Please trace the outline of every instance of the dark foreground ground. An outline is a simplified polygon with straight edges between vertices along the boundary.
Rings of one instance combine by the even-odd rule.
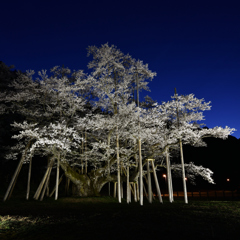
[[[151,205],[144,199],[144,206],[141,206],[137,203],[133,202],[129,204],[123,199],[120,205],[115,198],[110,197],[88,198],[61,198],[56,201],[52,198],[48,199],[45,198],[42,202],[33,200],[26,201],[23,197],[15,197],[5,202],[0,202],[0,240],[9,239],[35,240],[64,239],[68,240],[75,239],[177,239],[228,239],[235,240],[240,239],[240,201],[219,201],[199,200],[189,199],[189,204],[184,204],[183,199],[175,198],[174,203],[169,203],[167,198],[163,198],[165,203],[161,204],[155,200]]]

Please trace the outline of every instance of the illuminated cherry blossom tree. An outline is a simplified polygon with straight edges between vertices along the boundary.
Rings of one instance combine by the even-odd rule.
[[[103,186],[110,182],[117,183],[118,201],[121,202],[122,194],[121,186],[123,181],[127,183],[127,202],[130,202],[131,192],[131,186],[135,188],[135,200],[140,200],[140,204],[143,205],[143,180],[147,175],[148,197],[150,203],[152,194],[150,178],[150,173],[153,173],[158,192],[161,196],[158,186],[156,172],[161,168],[166,168],[168,178],[169,202],[173,201],[172,171],[183,174],[183,181],[185,181],[184,173],[186,169],[186,176],[193,180],[195,175],[200,175],[209,182],[213,184],[212,171],[201,166],[195,166],[192,162],[188,164],[174,162],[172,155],[180,152],[183,159],[182,145],[204,146],[203,137],[217,137],[225,139],[235,129],[217,127],[210,129],[202,128],[200,123],[203,119],[203,112],[210,109],[210,102],[206,102],[202,99],[198,99],[192,94],[184,96],[175,94],[170,101],[159,104],[147,96],[144,103],[139,103],[139,90],[148,90],[147,84],[156,74],[148,69],[148,65],[139,60],[135,60],[129,54],[125,55],[114,46],[105,44],[100,47],[90,46],[87,53],[93,57],[88,66],[92,71],[88,76],[81,71],[72,72],[67,68],[54,67],[48,77],[46,70],[39,72],[39,77],[35,79],[33,71],[29,71],[25,74],[21,74],[11,85],[14,91],[6,93],[1,93],[1,112],[12,111],[18,112],[24,116],[25,122],[11,124],[18,132],[12,137],[18,141],[6,158],[15,160],[20,153],[21,159],[4,198],[6,200],[15,183],[20,170],[23,163],[29,163],[29,173],[27,195],[28,200],[30,186],[31,166],[32,160],[36,154],[49,159],[48,167],[33,198],[42,200],[45,195],[53,166],[57,166],[57,173],[55,190],[55,199],[58,199],[59,171],[60,166],[68,179],[73,183],[76,196],[98,196]]]

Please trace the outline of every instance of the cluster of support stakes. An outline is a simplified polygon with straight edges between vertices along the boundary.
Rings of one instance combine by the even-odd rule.
[[[145,178],[147,185],[148,192],[147,193],[146,188],[144,184],[143,183],[143,188],[145,195],[150,203],[152,203],[152,199],[154,198],[154,195],[152,191],[151,177],[150,168],[150,162],[151,162],[156,188],[160,203],[163,203],[161,194],[160,187],[158,181],[157,176],[154,165],[154,159],[147,159],[147,177],[145,177]],[[139,186],[138,182],[130,182],[128,183],[127,184],[127,203],[131,202],[131,195],[133,195],[134,199],[135,203],[136,202],[140,200],[139,190]],[[116,198],[117,187],[117,183],[119,182],[115,182],[114,185],[114,198]],[[121,198],[123,198],[123,184],[121,181]]]
[[[64,174],[59,178],[59,163],[60,159],[58,157],[57,162],[56,183],[52,191],[49,194],[49,189],[50,177],[51,173],[55,160],[53,157],[48,163],[48,166],[46,171],[39,186],[36,191],[33,198],[36,200],[38,200],[42,201],[45,195],[51,198],[55,191],[55,200],[59,199],[58,198],[58,188],[63,178]],[[11,197],[13,190],[24,161],[24,156],[23,156],[20,161],[13,176],[5,195],[3,201],[5,201]],[[28,180],[27,187],[27,191],[26,198],[28,201],[29,197],[30,189],[31,171],[32,163],[32,159],[30,159],[29,164]],[[67,182],[69,186],[69,181],[67,181]]]
[[[154,164],[154,159],[147,159],[147,178],[145,175],[144,178],[147,185],[147,191],[144,183],[142,184],[143,190],[144,193],[150,204],[151,202],[152,204],[152,200],[155,199],[152,189],[151,174],[151,172],[152,172],[154,180],[158,198],[160,203],[163,203],[161,192]],[[127,203],[131,203],[131,197],[133,194],[134,200],[135,202],[140,201],[139,186],[138,182],[128,182],[127,185],[127,194],[126,199],[127,197]],[[173,195],[172,178],[171,173],[170,162],[168,152],[166,153],[167,169],[167,174],[169,202],[173,202],[174,200]],[[115,199],[117,196],[117,186],[118,182],[114,182],[114,191],[113,195]],[[123,184],[121,181],[121,185],[120,198],[123,198]],[[185,194],[184,193],[185,203],[188,203],[187,195]],[[150,164],[152,168],[152,171],[150,170]],[[183,188],[186,189],[186,186]],[[186,185],[185,181],[184,182]],[[110,194],[110,189],[109,192]]]
[[[38,188],[37,189],[33,198],[36,200],[42,201],[45,195],[51,198],[55,191],[55,200],[59,199],[58,198],[58,187],[61,182],[63,178],[64,174],[59,178],[59,158],[57,159],[56,180],[56,184],[51,192],[49,194],[49,185],[51,172],[55,161],[54,158],[49,161],[47,169]],[[143,191],[146,197],[151,204],[154,198],[155,199],[152,189],[151,172],[152,172],[154,180],[158,198],[160,203],[163,203],[161,192],[154,164],[154,159],[147,159],[146,165],[147,165],[147,175],[143,175],[147,185],[147,191],[143,182]],[[131,203],[131,196],[133,195],[135,202],[140,201],[140,187],[138,182],[131,182],[127,181],[127,203]],[[19,163],[11,181],[8,188],[3,200],[4,201],[10,198],[18,176],[23,164],[23,157]],[[167,173],[169,202],[173,202],[173,192],[171,172],[170,163],[168,152],[166,152]],[[27,188],[27,193],[26,198],[28,201],[29,197],[30,186],[31,170],[32,160],[30,160],[29,165],[28,181]],[[113,197],[116,198],[117,196],[117,188],[118,182],[114,182],[114,188]],[[121,182],[120,198],[123,198],[123,183]],[[67,184],[69,188],[70,180],[68,178]],[[109,186],[109,196],[110,194],[110,184]],[[187,197],[184,195],[186,201]],[[187,203],[187,201],[184,202]]]

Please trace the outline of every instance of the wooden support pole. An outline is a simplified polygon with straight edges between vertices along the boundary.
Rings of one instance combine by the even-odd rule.
[[[184,165],[183,150],[181,138],[179,139],[180,153],[181,160],[182,172],[182,179],[183,183],[184,195],[184,200],[186,204],[188,203],[187,190],[185,178],[185,169]],[[179,127],[179,119],[178,104],[177,91],[175,87],[175,96],[177,104],[177,117],[178,129]]]
[[[10,198],[11,195],[17,180],[17,178],[22,167],[22,165],[25,159],[26,155],[27,152],[31,145],[31,141],[30,140],[25,148],[24,153],[23,153],[18,165],[15,171],[11,181],[9,185],[7,190],[3,199],[3,201],[5,201],[9,198]]]
[[[40,199],[40,201],[42,201],[44,197],[45,193],[46,190],[49,182],[52,169],[52,166],[51,166],[49,171],[48,174],[48,175],[45,182],[42,193]]]
[[[140,196],[140,204],[142,207],[143,203],[143,186],[144,188],[143,181],[143,172],[142,159],[141,146],[140,129],[140,113],[138,116],[138,136],[139,134],[138,142],[139,158],[139,180]],[[140,107],[139,102],[139,81],[138,76],[136,73],[136,78],[137,94],[137,105],[138,109]]]
[[[129,198],[128,199],[130,204],[131,200],[131,182],[129,182],[129,188],[128,189],[129,193],[127,194],[129,194]]]
[[[49,193],[50,189],[49,190],[50,182],[50,177],[47,184],[46,195],[48,197],[49,197]]]
[[[39,185],[38,189],[37,189],[33,198],[36,200],[38,200],[40,194],[42,189],[47,177],[51,167],[52,167],[52,166],[54,162],[54,158],[52,158],[49,163],[46,171],[40,184]]]
[[[127,203],[131,202],[130,201],[130,193],[131,195],[130,190],[129,176],[129,166],[127,166]]]
[[[56,189],[56,185],[55,185],[52,191],[49,196],[49,197],[53,197],[52,196],[54,193]],[[59,186],[63,178],[64,174],[64,172],[61,176],[60,180],[59,181]]]
[[[120,204],[121,202],[121,185],[120,170],[120,164],[119,149],[119,141],[118,126],[116,126],[116,145],[117,161],[117,179],[118,185],[117,190],[118,188],[117,192],[118,190],[118,200]]]
[[[170,182],[170,186],[171,190],[170,193],[171,191],[171,198],[173,203],[174,199],[173,194],[173,189],[172,178],[171,169],[170,158],[169,161],[169,172],[170,180],[169,178]]]
[[[173,203],[172,202],[172,191],[171,182],[170,163],[169,158],[168,147],[166,150],[166,159],[167,175],[168,190],[169,196],[169,202]]]
[[[134,196],[133,182],[130,182],[130,189],[133,196]]]
[[[143,184],[143,189],[146,197],[148,200],[148,197],[146,189],[144,183]]]
[[[151,191],[151,195],[154,200],[155,200],[155,198],[153,192],[154,191]],[[146,181],[147,187],[148,185],[148,180],[146,176],[144,176],[144,177]],[[149,196],[148,192],[147,195],[148,196]],[[146,188],[145,187],[145,189],[146,189]]]
[[[108,137],[108,146],[107,150],[108,162],[108,177],[110,177],[110,151],[109,153],[110,149],[110,143],[111,137],[110,139],[111,136],[109,132]],[[108,182],[108,193],[110,197],[111,195],[111,191],[110,186],[111,188],[110,182]]]
[[[186,186],[185,173],[184,161],[183,154],[182,142],[181,139],[179,140],[180,148],[181,161],[182,169],[182,178],[183,182],[184,194],[184,200],[186,204],[188,203],[187,188]]]
[[[149,198],[148,196],[149,203],[152,203],[152,192],[151,181],[150,168],[149,164],[150,164],[148,160],[147,162],[147,172],[148,180],[147,178],[148,188],[148,194]]]
[[[139,186],[138,182],[136,182],[137,196],[137,201],[141,200],[140,199],[139,192]]]
[[[133,183],[134,193],[134,201],[137,202],[137,198],[136,187],[136,183]]]
[[[85,155],[87,151],[87,133],[85,129]],[[87,174],[87,165],[88,167],[87,160],[87,156],[86,154],[85,165],[85,174]]]
[[[112,183],[108,182],[108,195],[111,196],[111,184]],[[110,177],[110,161],[108,161],[108,177]]]
[[[81,172],[83,175],[84,169],[83,157],[84,151],[84,141],[82,141],[82,153],[81,166]],[[84,139],[84,134],[82,131],[82,139]]]
[[[59,199],[58,198],[58,193],[59,179],[59,172],[60,158],[60,153],[58,156],[57,162],[56,177],[56,187],[55,196],[55,200]]]
[[[121,198],[123,198],[123,182],[121,182]]]
[[[30,187],[31,171],[32,165],[32,158],[30,158],[29,164],[28,179],[27,187],[26,200],[28,200],[29,199]]]
[[[14,181],[10,192],[7,199],[10,199],[14,188],[16,184],[18,177],[22,167],[23,163],[22,163],[18,171]]]
[[[44,184],[48,175],[50,168],[48,167],[44,175],[42,180],[39,185],[39,186],[35,193],[33,198],[36,200],[38,200],[39,197]]]
[[[143,186],[144,188],[143,181],[143,176],[142,167],[143,169],[142,162],[141,147],[141,141],[140,137],[138,141],[139,155],[139,180],[140,196],[140,205],[143,205]]]
[[[117,184],[117,182],[114,182],[114,198],[116,198]]]
[[[157,177],[156,170],[155,172],[154,160],[152,159],[151,161],[153,172],[155,183],[158,196],[160,203],[164,203],[163,202],[160,189],[159,183]]]

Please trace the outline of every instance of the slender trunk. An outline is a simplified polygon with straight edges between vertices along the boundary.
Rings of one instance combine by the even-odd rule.
[[[29,166],[28,179],[27,189],[26,200],[28,200],[29,199],[30,187],[31,174],[32,162],[32,158],[30,158]]]
[[[184,190],[184,200],[186,204],[188,203],[187,190],[185,178],[185,170],[184,163],[183,152],[181,139],[179,140],[180,148],[181,159],[182,171],[183,186]]]

